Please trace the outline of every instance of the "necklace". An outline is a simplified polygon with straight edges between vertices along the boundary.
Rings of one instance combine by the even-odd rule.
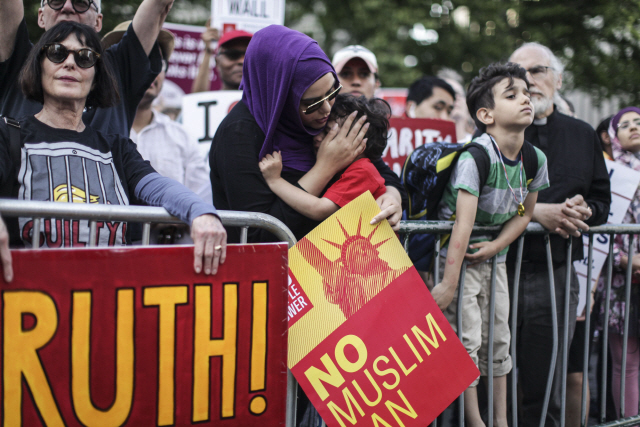
[[[518,205],[517,210],[518,215],[522,217],[525,213],[525,208],[523,203],[524,199],[523,180],[523,162],[522,151],[520,154],[520,201],[519,201],[513,188],[510,183],[506,168],[501,151],[499,147],[492,136],[489,135],[493,144],[496,148],[499,154],[500,160],[504,171],[507,184],[513,195],[515,200]]]

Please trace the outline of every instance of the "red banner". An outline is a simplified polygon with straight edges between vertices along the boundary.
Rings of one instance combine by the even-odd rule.
[[[402,168],[407,158],[415,148],[427,143],[438,142],[456,142],[455,122],[436,119],[418,119],[391,117],[389,130],[387,147],[383,153],[383,160],[388,164],[390,168],[400,176]]]
[[[169,60],[169,67],[166,74],[166,79],[178,85],[184,94],[191,93],[192,84],[197,75],[199,66],[202,61],[203,52],[206,47],[201,38],[201,34],[205,31],[205,27],[170,23],[166,23],[162,26],[173,33],[175,37],[175,48]],[[219,90],[221,87],[221,82],[214,66],[210,70],[209,79],[211,83],[210,90]]]
[[[2,425],[94,426],[209,425],[223,426],[284,425],[286,400],[287,248],[285,244],[229,245],[227,259],[216,276],[196,275],[193,271],[193,247],[104,249],[36,250],[13,251],[15,281],[2,287]]]
[[[290,290],[294,282],[307,311],[289,319],[289,343],[288,366],[327,425],[332,427],[352,425],[377,427],[386,426],[422,427],[427,425],[438,415],[479,376],[479,372],[413,266],[390,226],[385,222],[372,226],[368,221],[380,210],[368,191],[336,212],[290,249]]]

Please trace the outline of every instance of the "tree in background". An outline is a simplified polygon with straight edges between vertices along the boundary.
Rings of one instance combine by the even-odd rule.
[[[603,0],[542,0],[536,1],[503,0],[287,0],[285,24],[302,31],[315,38],[330,56],[338,49],[349,44],[362,44],[377,54],[383,87],[406,87],[423,74],[434,74],[444,66],[458,71],[468,81],[477,74],[479,68],[497,60],[506,60],[511,52],[524,42],[535,41],[548,46],[566,63],[565,89],[577,88],[588,92],[598,99],[618,95],[628,104],[640,105],[640,12],[640,0],[625,0],[618,2]],[[167,21],[203,25],[208,16],[210,2],[206,0],[177,0]],[[103,35],[122,21],[132,18],[140,0],[105,0],[102,5],[104,14]],[[24,0],[31,40],[38,39],[43,31],[37,26],[38,0]]]

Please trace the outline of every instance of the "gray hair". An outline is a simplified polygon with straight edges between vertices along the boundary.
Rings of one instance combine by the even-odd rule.
[[[564,65],[556,55],[547,47],[539,43],[535,42],[528,42],[519,47],[517,50],[528,47],[538,48],[544,52],[547,56],[552,70],[557,81],[562,75],[564,71]]]

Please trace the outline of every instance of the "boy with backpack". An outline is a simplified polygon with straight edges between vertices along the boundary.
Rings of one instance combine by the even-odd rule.
[[[513,367],[509,352],[510,334],[508,323],[509,311],[509,296],[505,260],[508,247],[525,229],[531,219],[538,192],[548,186],[546,156],[523,139],[525,129],[532,124],[534,116],[525,70],[514,63],[488,65],[471,83],[467,97],[468,108],[479,130],[485,132],[472,142],[482,147],[490,159],[488,171],[482,172],[479,167],[477,157],[468,150],[463,151],[454,167],[437,209],[437,217],[442,220],[455,219],[451,237],[442,255],[447,255],[442,267],[444,271],[441,281],[432,290],[432,295],[456,331],[457,294],[456,290],[463,261],[468,263],[464,281],[462,309],[462,342],[484,377],[488,374],[488,363],[493,363],[494,399],[494,425],[507,426],[506,395],[506,376]],[[488,261],[497,254],[495,315],[493,360],[488,362],[489,306],[492,266]],[[465,392],[465,418],[471,427],[484,426],[478,406],[476,386],[478,379]],[[485,226],[504,225],[495,240],[489,236],[474,236],[469,244],[474,223]],[[525,173],[525,164],[531,164],[532,159],[524,160],[524,156],[536,157],[537,171],[531,176]],[[481,182],[481,173],[487,177]]]

